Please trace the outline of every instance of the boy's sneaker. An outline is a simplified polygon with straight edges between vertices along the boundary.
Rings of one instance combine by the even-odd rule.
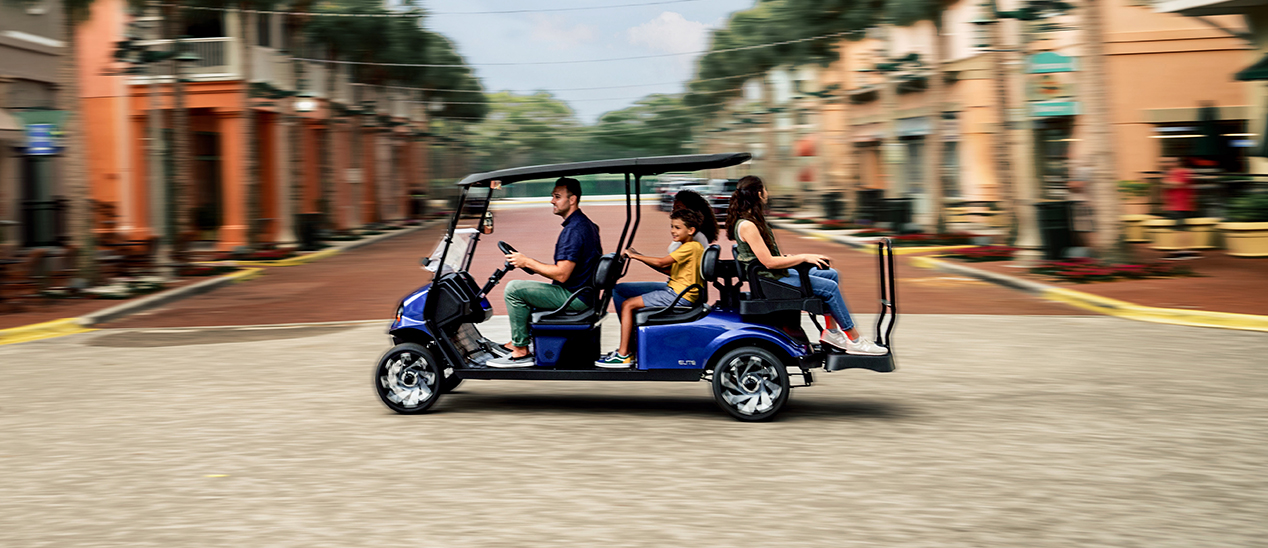
[[[851,341],[847,340],[845,349],[847,353],[858,355],[872,355],[876,356],[888,354],[889,350],[867,339],[861,337],[856,341]]]
[[[595,362],[596,367],[613,369],[628,368],[633,365],[633,357],[620,355],[617,351],[612,351]]]

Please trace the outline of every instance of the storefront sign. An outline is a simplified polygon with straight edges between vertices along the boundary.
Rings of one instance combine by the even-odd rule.
[[[1030,114],[1034,117],[1073,116],[1078,114],[1078,102],[1070,100],[1076,95],[1074,76],[1077,69],[1077,58],[1065,56],[1052,52],[1043,52],[1030,56],[1027,62],[1027,96],[1030,106]]]
[[[1079,103],[1075,101],[1035,101],[1030,103],[1031,112],[1032,116],[1039,117],[1068,116],[1075,116],[1079,114]]]
[[[50,124],[28,124],[26,128],[27,142],[25,152],[29,155],[52,155],[57,153],[58,149],[55,145],[53,133],[55,128]]]
[[[22,123],[26,134],[26,140],[24,153],[30,155],[53,155],[62,152],[61,129],[66,115],[66,111],[52,110],[29,110],[15,113]]]
[[[1043,52],[1030,56],[1027,62],[1027,73],[1034,74],[1062,73],[1073,72],[1077,72],[1077,58],[1061,55],[1054,52]]]

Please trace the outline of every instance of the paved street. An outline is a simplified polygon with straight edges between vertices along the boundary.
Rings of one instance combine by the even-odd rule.
[[[387,344],[382,324],[273,328],[107,330],[0,348],[0,546],[597,546],[1150,546],[1266,546],[1268,501],[1262,466],[1268,457],[1268,370],[1262,367],[1268,341],[1264,334],[1155,325],[1103,317],[908,315],[898,327],[899,371],[888,375],[853,370],[821,376],[818,386],[797,389],[784,412],[771,424],[739,424],[715,407],[704,383],[551,383],[470,380],[424,416],[398,416],[381,407],[370,390],[370,366]]]

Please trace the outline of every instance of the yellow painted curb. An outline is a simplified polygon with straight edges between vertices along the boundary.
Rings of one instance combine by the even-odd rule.
[[[0,345],[14,344],[92,331],[94,330],[80,325],[77,318],[66,318],[57,320],[0,330]]]
[[[1030,285],[1043,288],[1038,294],[1044,298],[1101,314],[1139,321],[1196,327],[1203,327],[1268,332],[1268,316],[1207,311],[1150,307],[1064,288],[1054,287],[1025,280]],[[914,266],[927,269],[937,269],[942,262],[932,257],[910,257],[910,263]]]
[[[1268,332],[1268,316],[1208,311],[1148,307],[1126,302],[1063,288],[1049,288],[1042,294],[1045,298],[1103,314],[1141,321],[1176,325],[1244,330],[1251,331]]]

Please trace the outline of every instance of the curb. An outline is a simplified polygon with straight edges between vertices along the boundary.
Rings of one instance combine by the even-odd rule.
[[[278,261],[221,261],[202,264],[209,264],[244,267],[241,270],[189,285],[160,292],[127,301],[118,305],[73,318],[66,318],[0,330],[0,346],[63,336],[92,331],[91,326],[107,322],[196,295],[212,291],[224,285],[250,280],[264,274],[264,266],[292,266],[309,263],[360,247],[401,235],[423,230],[441,222],[441,220],[434,220],[415,227],[398,230],[352,242],[344,246],[336,247]]]
[[[336,255],[342,252],[399,236],[423,230],[441,223],[444,220],[434,219],[415,226],[393,231],[350,242],[345,245],[333,246],[329,248],[281,260],[243,261],[230,260],[205,262],[199,264],[237,266],[259,266],[282,267],[302,265]]]
[[[0,330],[0,346],[33,341],[92,331],[80,323],[80,318],[65,318],[34,324]]]
[[[1150,307],[1041,283],[946,262],[930,257],[912,257],[910,263],[917,267],[964,275],[1020,290],[1048,300],[1065,303],[1078,308],[1106,315],[1139,321],[1176,325],[1264,332],[1268,332],[1268,316],[1245,314]]]

